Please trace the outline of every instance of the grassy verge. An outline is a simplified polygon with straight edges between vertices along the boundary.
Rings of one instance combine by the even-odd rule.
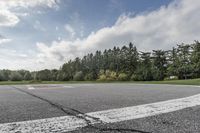
[[[188,80],[176,80],[162,81],[150,81],[142,82],[140,83],[153,84],[168,84],[183,85],[200,85],[200,79],[190,79]]]
[[[200,85],[200,79],[192,79],[188,80],[178,80],[162,81],[42,81],[38,82],[34,81],[36,82],[30,81],[0,81],[0,85],[12,85],[29,84],[72,84],[89,83],[128,83],[145,84],[167,84],[184,85]]]

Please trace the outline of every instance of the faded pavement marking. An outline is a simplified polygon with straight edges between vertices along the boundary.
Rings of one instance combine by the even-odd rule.
[[[62,87],[69,88],[75,88],[72,86],[64,86]]]
[[[196,95],[195,95],[183,98],[176,99],[159,102],[128,107],[123,108],[113,109],[101,111],[86,113],[84,117],[84,120],[82,117],[74,116],[66,116],[58,117],[43,119],[27,121],[10,123],[0,124],[0,132],[3,133],[8,133],[6,132],[13,133],[18,132],[22,133],[35,132],[41,133],[64,132],[71,131],[88,126],[88,120],[90,124],[107,123],[111,123],[118,122],[135,119],[142,118],[155,115],[172,112],[175,111],[190,107],[194,107],[195,106],[200,105],[200,94]],[[80,116],[84,116],[81,113]],[[90,116],[92,117],[87,117]],[[98,119],[93,119],[96,118]]]
[[[34,90],[35,88],[31,86],[27,86],[28,89],[30,90]]]

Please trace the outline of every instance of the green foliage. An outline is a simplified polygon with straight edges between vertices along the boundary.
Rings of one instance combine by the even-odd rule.
[[[136,47],[131,43],[127,46],[120,47],[115,47],[112,49],[106,49],[103,51],[97,51],[93,53],[90,53],[81,58],[78,57],[65,63],[58,69],[49,70],[47,69],[32,72],[25,70],[14,71],[8,70],[0,70],[0,81],[18,80],[35,81],[66,81],[79,80],[77,81],[85,80],[89,81],[94,80],[111,81],[118,80],[122,81],[129,80],[138,81],[142,81],[163,80],[168,78],[174,76],[179,79],[185,79],[200,78],[200,44],[197,40],[192,44],[180,44],[170,50],[166,51],[162,50],[154,50],[151,52],[138,52]]]
[[[107,70],[106,69],[105,75],[106,73],[107,80],[111,81],[116,80],[117,80],[117,73],[113,71]]]
[[[96,78],[96,77],[93,73],[89,73],[85,75],[84,80],[89,81],[95,80]]]
[[[105,75],[104,70],[100,70],[99,73],[98,79],[96,80],[101,81],[106,81],[107,80],[106,73]]]
[[[152,55],[153,54],[152,58],[153,66],[152,65],[153,69],[152,71],[153,79],[156,80],[163,80],[166,74],[167,66],[166,51],[160,50],[153,50],[153,51]]]
[[[194,76],[194,78],[196,78],[200,77],[200,42],[198,41],[194,41],[196,42],[192,45],[192,49],[193,51],[191,55],[191,60],[193,72],[192,72]]]
[[[130,78],[131,81],[139,81],[137,80],[138,78],[136,74],[132,74]]]
[[[98,80],[103,81],[112,81],[117,80],[117,73],[113,71],[107,70],[105,72],[102,70],[101,69]]]
[[[21,74],[19,72],[15,71],[13,72],[9,75],[10,80],[13,81],[19,81],[23,80],[23,78]]]
[[[148,68],[140,67],[142,68],[138,68],[135,73],[134,81],[149,81],[153,80],[153,78],[152,74],[151,69],[146,69]]]
[[[47,69],[46,69],[44,70],[43,70],[36,72],[35,78],[36,80],[47,81],[51,81],[51,71]]]
[[[10,80],[10,74],[13,73],[9,70],[2,70],[0,71],[1,75],[1,81],[6,81]]]
[[[103,75],[100,75],[98,81],[106,81],[107,79],[106,75],[105,74],[101,74]]]
[[[190,75],[191,73],[192,70],[193,72],[192,68],[192,64],[190,58],[191,60],[191,46],[188,44],[181,44],[180,46],[179,44],[177,49],[178,55],[178,65],[177,69],[178,73],[177,75],[179,78],[180,79],[187,79],[193,77]]]
[[[158,69],[152,70],[153,74],[152,72],[153,78],[154,80],[159,81],[164,79],[164,75],[163,71],[159,70],[160,69]]]
[[[5,81],[4,76],[4,75],[1,71],[0,73],[0,81]]]
[[[128,79],[128,75],[125,73],[120,73],[118,76],[118,80],[121,81],[127,81]]]
[[[150,57],[151,53],[149,52],[141,52],[139,64],[134,74],[135,74],[134,80],[137,81],[149,81],[153,80],[152,70],[152,66],[151,55]]]
[[[26,73],[25,71],[24,77],[23,75],[24,80],[32,80],[33,79],[30,72],[28,70]]]
[[[84,76],[82,71],[79,71],[78,73],[77,71],[73,78],[75,81],[80,81],[84,80]]]
[[[178,80],[178,76],[169,76],[171,77],[167,77],[163,80],[167,81],[165,80]]]

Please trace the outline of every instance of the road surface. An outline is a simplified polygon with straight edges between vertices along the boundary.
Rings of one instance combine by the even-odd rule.
[[[24,85],[0,86],[0,132],[24,132],[36,131],[41,132],[65,132],[67,131],[76,133],[87,132],[134,132],[139,132],[144,133],[148,132],[159,133],[165,133],[188,132],[196,133],[200,132],[200,87],[194,86],[168,85],[153,85],[108,83],[106,84],[71,84],[37,85]],[[34,129],[38,123],[38,130]],[[48,127],[52,127],[52,129],[45,129]],[[66,131],[62,129],[66,127]],[[25,129],[29,127],[30,125],[30,129]]]

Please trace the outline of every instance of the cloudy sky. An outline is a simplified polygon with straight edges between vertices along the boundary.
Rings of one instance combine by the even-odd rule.
[[[96,50],[101,50],[115,46],[121,46],[132,42],[137,46],[139,50],[165,49],[169,49],[179,43],[183,42],[190,43],[200,38],[200,0],[117,0],[31,0],[0,0],[0,69],[19,69],[38,70],[46,68],[50,69],[54,68],[58,68],[65,62],[78,56],[82,56],[90,52],[94,52]]]

